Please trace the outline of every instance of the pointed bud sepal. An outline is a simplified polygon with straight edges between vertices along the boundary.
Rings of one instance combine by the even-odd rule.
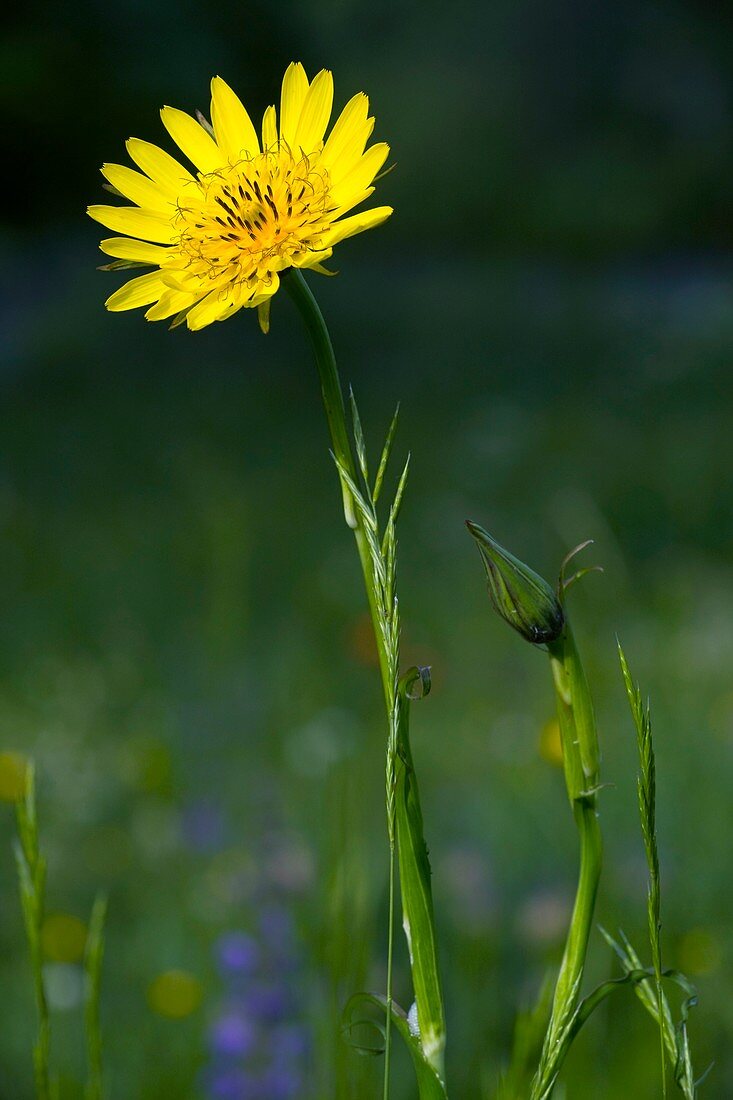
[[[476,542],[486,569],[489,594],[493,605],[498,614],[530,643],[537,645],[547,644],[555,641],[562,635],[565,624],[565,616],[558,596],[546,581],[496,542],[482,527],[468,520],[466,526]]]

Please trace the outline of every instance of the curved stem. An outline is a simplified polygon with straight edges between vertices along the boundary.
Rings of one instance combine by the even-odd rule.
[[[601,833],[595,806],[585,801],[576,803],[574,814],[580,837],[580,859],[579,878],[573,911],[556,988],[556,1002],[563,1005],[570,999],[577,1000],[585,963],[601,869],[602,847]]]
[[[540,1065],[532,1087],[532,1100],[545,1100],[549,1097],[567,1051],[566,1032],[580,999],[580,993],[602,864],[602,838],[594,799],[579,799],[574,806],[574,815],[580,838],[580,867],[575,901],[553,1000],[550,1022],[545,1038]]]

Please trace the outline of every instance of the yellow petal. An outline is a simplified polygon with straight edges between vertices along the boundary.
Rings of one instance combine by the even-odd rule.
[[[207,326],[213,322],[224,318],[240,306],[236,296],[230,294],[222,299],[220,290],[214,290],[194,305],[186,316],[187,327],[192,331],[197,331]]]
[[[166,152],[152,144],[136,138],[130,138],[125,145],[133,161],[154,181],[174,198],[179,194],[183,187],[195,183],[194,178],[188,171]]]
[[[101,171],[104,176],[119,192],[138,206],[167,213],[171,213],[174,208],[174,203],[170,195],[163,192],[158,185],[143,175],[127,167],[114,164],[104,164]]]
[[[146,242],[125,237],[116,237],[102,240],[99,246],[102,252],[115,258],[161,265],[170,254],[170,249]]]
[[[257,306],[258,312],[258,319],[260,328],[263,334],[268,334],[270,327],[270,313],[271,299],[269,298]]]
[[[302,267],[311,272],[318,272],[319,275],[338,275],[338,272],[331,272],[324,265],[328,259],[329,261],[333,253],[333,249],[322,249],[321,251],[315,252],[308,252],[294,263],[292,267]]]
[[[289,146],[294,147],[295,134],[305,98],[309,88],[307,76],[301,63],[292,62],[284,74],[281,95],[280,120],[280,136]]]
[[[195,302],[196,298],[194,294],[170,289],[165,289],[158,301],[145,312],[145,318],[150,321],[162,320],[174,316]]]
[[[292,259],[291,266],[304,269],[316,269],[318,265],[328,260],[332,254],[333,249],[329,247],[324,249],[304,251],[301,255]]]
[[[361,192],[354,192],[347,201],[343,201],[333,218],[343,218],[344,215],[367,200],[374,192],[375,189],[372,185]]]
[[[118,207],[102,205],[88,206],[87,214],[111,230],[149,241],[168,244],[178,237],[179,233],[174,227],[169,219],[153,211],[144,210],[136,207]]]
[[[247,308],[258,308],[269,302],[279,288],[280,284],[279,274],[270,271],[269,278],[269,282],[260,281],[255,287],[253,291],[250,291],[247,297],[243,296],[239,306]]]
[[[107,299],[105,303],[106,308],[111,311],[122,311],[145,305],[158,300],[166,289],[161,280],[159,272],[151,272],[131,280],[125,284]]]
[[[167,265],[161,272],[161,277],[167,288],[194,294],[198,298],[208,291],[210,285],[207,280],[205,272],[191,270],[189,267],[183,268],[177,265]]]
[[[233,162],[248,157],[254,157],[260,150],[256,132],[248,113],[238,97],[222,78],[217,76],[212,79],[211,86],[212,97],[211,102],[211,115],[213,128],[218,145]]]
[[[343,239],[377,226],[386,220],[393,212],[393,207],[383,206],[359,213],[335,223],[333,227],[322,235],[322,243],[324,247],[331,247]]]
[[[368,98],[364,93],[357,93],[345,106],[334,126],[325,144],[321,159],[327,167],[337,163],[345,148],[350,145],[365,125],[367,120],[369,103]]]
[[[373,146],[364,154],[353,168],[329,191],[329,199],[337,206],[347,205],[356,195],[360,195],[372,182],[384,163],[390,151],[389,145],[385,143],[378,143]]]
[[[192,163],[204,174],[213,172],[221,168],[226,158],[211,137],[197,121],[185,112],[166,106],[161,109],[161,117],[164,125],[175,142]]]
[[[322,140],[331,114],[333,99],[333,78],[331,72],[325,69],[318,73],[311,84],[305,97],[295,134],[294,150],[302,150],[307,154],[312,152]]]
[[[337,275],[338,271],[333,271],[327,268],[320,262],[316,262],[311,265],[309,269],[319,274],[329,277],[333,277]]]
[[[364,152],[365,147],[374,127],[374,118],[368,118],[360,129],[352,134],[349,141],[343,146],[337,161],[326,161],[324,165],[328,171],[332,184],[335,185],[357,165]],[[323,163],[322,158],[319,163]]]
[[[263,152],[276,147],[278,142],[276,110],[273,104],[265,110],[263,117],[262,130],[262,142]]]

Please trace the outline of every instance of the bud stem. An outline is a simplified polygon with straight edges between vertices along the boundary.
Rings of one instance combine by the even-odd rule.
[[[568,1048],[563,1039],[580,1000],[581,988],[602,863],[602,840],[597,811],[597,791],[599,780],[599,753],[596,727],[589,687],[567,617],[562,635],[548,646],[556,696],[567,790],[579,836],[580,858],[578,885],[563,956],[555,988],[551,1014],[538,1069],[532,1084],[531,1100],[548,1100]]]
[[[569,622],[566,617],[563,633],[557,640],[548,644],[552,672],[555,686],[559,721],[561,733],[566,781],[571,808],[579,798],[589,798],[597,789],[599,781],[600,754],[592,701],[585,673]]]

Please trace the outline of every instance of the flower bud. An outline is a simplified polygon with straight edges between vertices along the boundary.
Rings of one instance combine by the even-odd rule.
[[[486,568],[489,594],[495,609],[502,618],[528,641],[538,645],[556,641],[562,634],[565,622],[563,610],[556,593],[541,577],[499,545],[486,531],[476,524],[467,520],[467,527],[475,540]]]

